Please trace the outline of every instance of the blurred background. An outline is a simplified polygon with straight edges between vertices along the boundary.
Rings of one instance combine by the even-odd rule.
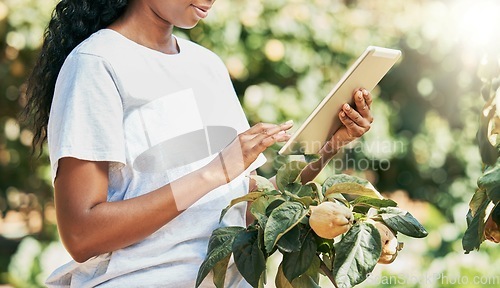
[[[500,287],[500,248],[489,242],[482,245],[480,251],[465,255],[460,241],[466,228],[465,217],[470,199],[476,189],[476,180],[481,174],[481,160],[475,138],[484,101],[481,96],[481,82],[477,72],[486,52],[500,51],[500,2],[491,0],[377,0],[218,0],[207,19],[192,30],[177,30],[177,36],[189,38],[216,52],[226,63],[239,97],[251,124],[261,121],[276,123],[293,119],[297,128],[339,79],[351,63],[370,45],[402,49],[403,57],[372,93],[376,98],[373,105],[375,121],[370,132],[337,156],[319,177],[318,182],[332,173],[350,173],[369,179],[385,196],[395,200],[422,222],[429,232],[428,238],[414,240],[400,236],[406,246],[394,264],[377,267],[362,287]],[[57,0],[0,0],[0,286],[29,287],[42,287],[45,279],[51,271],[69,259],[58,238],[47,151],[38,159],[30,157],[33,133],[19,122],[18,114],[25,103],[24,84],[40,48],[43,33]],[[278,146],[265,152],[269,162],[258,171],[262,175],[271,176],[285,159],[277,156]]]

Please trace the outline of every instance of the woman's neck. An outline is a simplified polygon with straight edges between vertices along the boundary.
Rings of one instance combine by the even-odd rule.
[[[174,26],[158,16],[154,11],[147,6],[142,4],[146,1],[130,1],[128,6],[123,15],[109,26],[107,28],[114,30],[118,32],[133,41],[139,44],[166,54],[175,54],[180,53],[175,39],[172,35],[173,29]]]

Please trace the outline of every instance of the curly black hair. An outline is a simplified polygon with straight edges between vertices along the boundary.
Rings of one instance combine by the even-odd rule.
[[[128,0],[61,0],[56,6],[44,35],[44,39],[40,54],[28,79],[26,93],[27,103],[22,113],[23,119],[34,131],[33,146],[33,152],[40,147],[40,156],[42,152],[42,146],[47,138],[47,128],[50,109],[52,102],[56,80],[66,58],[73,49],[92,34],[97,31],[108,26],[124,13]]]

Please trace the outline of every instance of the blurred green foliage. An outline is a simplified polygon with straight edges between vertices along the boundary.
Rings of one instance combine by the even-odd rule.
[[[404,239],[405,247],[395,264],[377,268],[363,286],[428,287],[485,287],[473,284],[473,276],[480,276],[500,284],[500,253],[497,247],[485,242],[479,252],[463,255],[460,240],[466,228],[465,216],[471,195],[476,189],[476,180],[481,174],[481,160],[475,139],[481,109],[480,80],[475,73],[485,49],[499,49],[496,12],[500,9],[495,1],[449,0],[362,1],[352,0],[272,0],[218,0],[207,19],[191,30],[177,30],[176,34],[193,40],[217,53],[225,61],[250,122],[281,122],[293,118],[297,129],[353,61],[369,45],[397,48],[403,50],[403,59],[382,81],[373,94],[376,98],[373,107],[375,121],[369,133],[338,155],[320,177],[326,178],[328,174],[346,171],[368,179],[389,197],[393,197],[421,221],[430,233],[425,240]],[[46,151],[40,159],[32,160],[30,154],[32,133],[18,121],[17,116],[25,102],[24,83],[37,55],[43,32],[56,0],[2,0],[0,6],[0,282],[22,287],[41,286],[45,277],[67,257],[57,239],[51,185]],[[259,170],[259,174],[270,176],[287,159],[276,155],[277,146],[265,152],[269,162]],[[453,280],[465,275],[470,282],[465,286]]]

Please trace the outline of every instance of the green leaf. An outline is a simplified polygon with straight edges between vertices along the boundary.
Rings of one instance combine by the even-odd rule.
[[[485,212],[490,202],[489,200],[485,200],[485,201],[481,203],[477,209],[476,213],[472,214],[472,212],[470,209],[467,217],[467,221],[468,227],[464,234],[462,240],[462,244],[465,254],[469,254],[473,250],[479,250],[480,245],[484,240],[485,216]]]
[[[325,254],[332,255],[334,252],[334,243],[335,243],[334,239],[326,239],[316,235],[317,234],[314,234],[316,242],[317,247],[317,251],[321,252]]]
[[[223,260],[231,254],[233,242],[236,236],[239,232],[244,230],[246,228],[233,226],[231,227],[227,227],[219,228],[213,231],[209,241],[207,255],[205,259],[201,265],[199,269],[196,281],[196,288],[200,285],[203,280],[219,261]]]
[[[383,221],[386,225],[394,230],[399,232],[405,235],[416,238],[421,238],[425,237],[429,234],[422,225],[408,212],[399,208],[395,207],[389,207],[385,208],[381,208],[379,211],[380,216],[381,216]]]
[[[291,201],[301,202],[307,209],[311,204],[315,203],[316,205],[317,203],[318,202],[311,197],[309,196],[300,197],[285,190],[283,194],[290,198],[288,199]]]
[[[295,288],[321,288],[318,283],[320,281],[316,282],[312,276],[308,275],[302,275],[298,277],[292,282],[292,286]],[[319,278],[319,274],[318,272],[318,276]]]
[[[485,201],[487,201],[488,196],[485,190],[483,189],[478,189],[474,194],[469,203],[469,207],[471,211],[471,215],[474,216],[478,210],[482,205]]]
[[[290,230],[281,237],[276,244],[280,250],[280,251],[285,252],[289,252],[287,253],[298,251],[301,249],[300,232],[299,225],[297,225]]]
[[[499,156],[499,151],[490,141],[489,137],[490,123],[495,115],[496,111],[495,106],[488,103],[484,107],[484,112],[479,114],[481,115],[480,126],[477,132],[476,137],[478,144],[480,153],[483,163],[490,165],[493,165]],[[489,102],[492,102],[492,98]]]
[[[222,210],[219,220],[220,223],[221,221],[224,216],[231,207],[241,202],[248,201],[254,201],[263,195],[264,195],[264,192],[251,192],[243,196],[233,199],[227,207]]]
[[[322,260],[325,265],[330,272],[330,275],[333,270],[333,266],[334,260],[335,259],[334,254],[323,254],[323,260]],[[320,274],[321,273],[326,276],[327,276],[325,271],[320,270]]]
[[[363,205],[377,208],[392,207],[396,207],[397,203],[392,200],[388,199],[382,199],[374,198],[366,196],[360,196],[353,200],[351,204],[351,205],[355,206],[358,205]]]
[[[252,287],[258,287],[260,278],[266,267],[266,260],[264,255],[258,244],[258,233],[257,229],[252,231],[241,231],[236,237],[232,246],[232,251],[234,256],[234,260],[239,272]]]
[[[318,202],[311,197],[307,196],[303,197],[300,197],[300,198],[296,200],[301,203],[307,208],[311,205],[318,205]]]
[[[329,197],[330,194],[340,193],[345,194],[364,196],[380,199],[384,199],[384,197],[377,191],[373,189],[368,188],[360,184],[356,183],[339,183],[331,186],[325,193],[325,197]]]
[[[270,180],[264,177],[257,175],[250,175],[250,178],[254,180],[255,180],[256,187],[256,191],[259,192],[268,192],[276,189],[275,188],[275,187]]]
[[[319,272],[320,261],[318,257],[314,257],[310,267],[304,274],[298,277],[291,283],[288,280],[285,276],[283,272],[283,264],[279,265],[275,280],[275,284],[277,288],[322,288],[318,285],[319,281],[319,275],[318,270]]]
[[[328,189],[332,186],[336,184],[343,183],[354,183],[359,184],[365,187],[370,187],[372,186],[370,182],[364,179],[358,177],[345,174],[336,174],[338,175],[331,176],[326,179],[323,184],[323,194],[325,194]]]
[[[285,191],[285,187],[290,183],[297,182],[301,179],[299,179],[300,174],[304,168],[308,165],[306,162],[298,161],[292,161],[284,165],[279,168],[276,175],[276,184],[280,191]]]
[[[285,186],[285,191],[287,191],[299,197],[303,197],[307,196],[311,197],[315,195],[314,194],[313,187],[312,187],[309,185],[302,185],[298,183],[291,183]]]
[[[338,287],[343,288],[352,287],[364,281],[374,268],[378,261],[381,254],[382,247],[381,242],[381,238],[377,228],[373,224],[362,222],[353,226],[345,235],[336,247],[336,253],[333,268],[334,277]]]
[[[227,257],[221,260],[214,265],[213,270],[213,281],[214,285],[218,288],[224,288],[225,277],[226,275],[228,264],[230,259],[230,255],[227,256]]]
[[[494,203],[499,203],[500,201],[500,187],[497,187],[493,189],[487,191],[487,195],[490,200]]]
[[[327,201],[338,201],[342,203],[347,207],[350,207],[350,204],[348,200],[340,193],[332,193],[325,196],[325,197]]]
[[[270,203],[266,209],[266,212],[265,212],[268,217],[271,215],[272,211],[279,206],[285,202],[285,200],[281,198],[278,198]]]
[[[498,225],[500,225],[500,204],[498,203],[497,203],[490,215],[491,215],[492,220]]]
[[[492,166],[488,167],[482,176],[478,178],[477,185],[478,183],[478,187],[487,191],[490,191],[499,187],[500,187],[500,159],[499,157],[495,165],[496,166]]]
[[[352,211],[354,212],[352,213],[362,214],[361,217],[355,218],[356,220],[360,218],[364,218],[367,213],[368,215],[369,209],[372,207],[368,206],[364,206],[358,205],[356,206],[354,206]],[[355,215],[356,217],[356,214]]]
[[[316,182],[311,181],[307,183],[304,185],[311,187],[311,188],[313,192],[313,197],[317,197],[320,203],[323,202],[324,196],[322,192],[322,188],[320,184]]]
[[[301,240],[302,242],[300,251],[289,253],[284,253],[282,262],[284,275],[290,282],[301,275],[307,271],[316,255],[316,242],[312,233],[306,231],[304,235]]]
[[[314,256],[310,266],[306,272],[306,273],[298,277],[301,278],[303,277],[301,276],[307,275],[311,278],[316,285],[313,287],[318,287],[320,288],[319,283],[320,277],[319,279],[320,263],[321,261],[319,257],[318,256]],[[294,284],[297,279],[295,279],[292,283],[293,286]]]
[[[275,284],[277,288],[294,288],[290,282],[288,281],[283,272],[282,265],[281,263],[278,268],[278,269],[275,280]]]
[[[300,222],[307,214],[307,209],[304,208],[302,204],[295,202],[285,202],[273,210],[270,215],[267,221],[264,233],[264,242],[267,253],[271,252],[274,246],[281,236],[287,232]]]
[[[266,283],[267,279],[267,275],[266,270],[264,270],[259,280],[258,288],[265,288]]]
[[[250,211],[251,213],[255,218],[258,222],[261,227],[265,227],[268,217],[269,216],[265,213],[269,205],[276,200],[280,198],[281,197],[275,196],[267,196],[267,195],[259,198],[254,201],[250,206]]]

